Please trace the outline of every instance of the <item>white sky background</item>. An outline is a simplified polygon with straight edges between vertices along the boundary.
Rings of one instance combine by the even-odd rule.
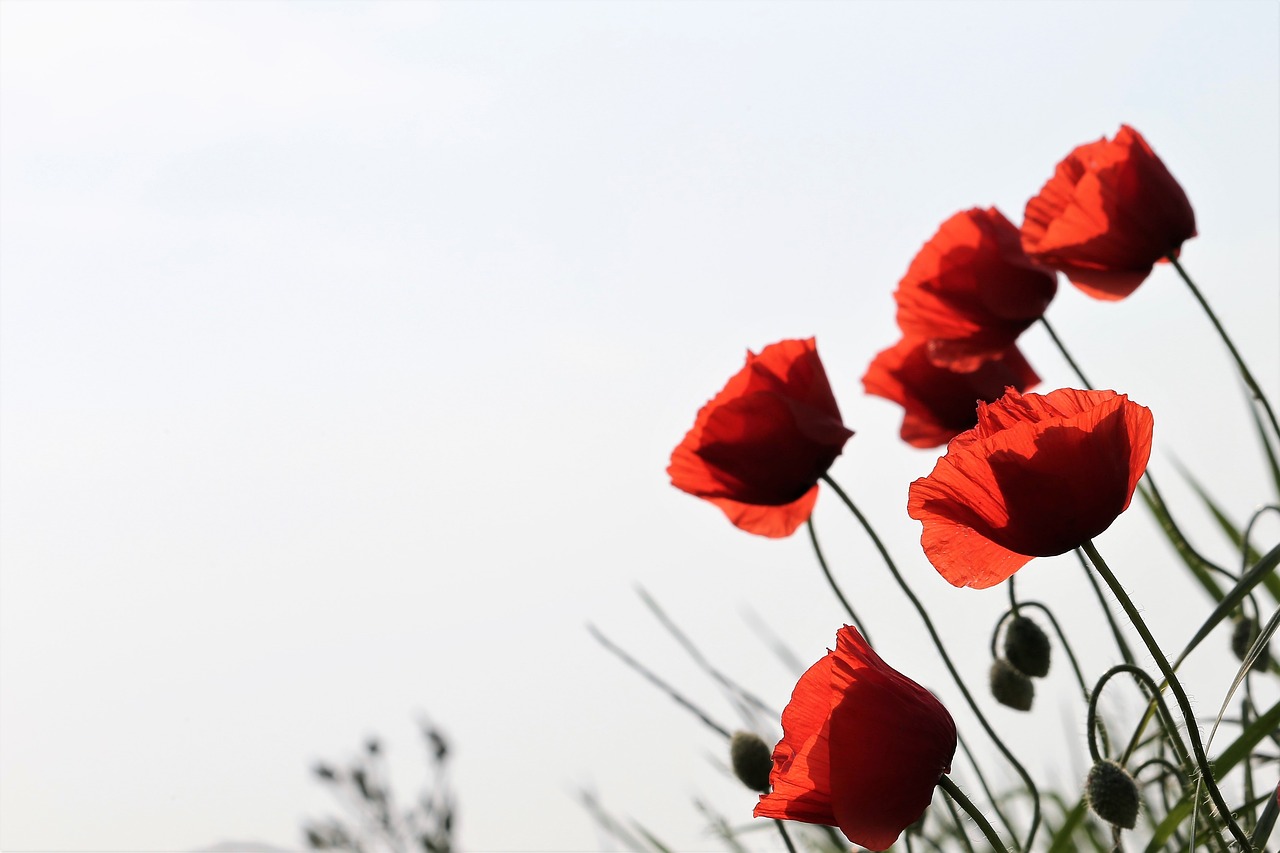
[[[679,849],[711,847],[694,797],[745,823],[755,798],[714,767],[721,743],[589,640],[590,620],[733,726],[730,708],[645,611],[632,586],[645,585],[718,664],[781,707],[795,682],[743,619],[753,609],[808,662],[819,658],[843,621],[802,535],[776,543],[736,531],[717,510],[669,487],[663,468],[699,408],[755,349],[782,338],[815,335],[847,423],[858,432],[832,470],[882,531],[983,697],[988,636],[1006,593],[951,589],[921,557],[905,491],[938,457],[898,442],[899,408],[861,393],[860,377],[874,354],[896,340],[891,292],[920,245],[957,209],[996,204],[1014,221],[1069,149],[1130,123],[1143,132],[1191,197],[1200,232],[1183,256],[1273,399],[1280,398],[1280,4],[801,3],[797,4],[7,3],[0,6],[0,318],[2,571],[0,597],[0,849],[180,849],[241,837],[297,846],[300,821],[336,810],[307,770],[315,760],[349,757],[368,733],[385,736],[402,796],[424,777],[413,714],[423,710],[452,736],[466,850],[600,849],[608,844],[573,798],[584,786]],[[1181,458],[1238,519],[1270,496],[1239,386],[1219,342],[1172,269],[1161,267],[1128,301],[1103,305],[1063,283],[1049,316],[1094,380],[1151,407],[1156,418],[1155,472],[1206,552],[1232,559],[1170,463]],[[832,494],[822,496],[815,518],[836,570],[889,662],[941,694],[971,740],[990,754],[902,597]],[[1168,647],[1180,647],[1209,609],[1139,506],[1099,540]],[[1039,779],[1072,785],[1081,777],[1083,711],[1061,658],[1028,717],[985,703]],[[1114,658],[1071,556],[1034,562],[1017,576],[1023,596],[1056,602],[1094,677]],[[1222,630],[1188,666],[1199,711],[1212,717],[1234,670]],[[1073,379],[1038,327],[1022,339],[1048,390]]]

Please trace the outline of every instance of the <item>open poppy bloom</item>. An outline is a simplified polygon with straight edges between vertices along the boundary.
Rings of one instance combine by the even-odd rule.
[[[1123,124],[1113,140],[1104,139],[1077,147],[1058,165],[1054,175],[1027,205],[1021,231],[1023,248],[1034,261],[1063,272],[1072,283],[1091,296],[1105,300],[1119,300],[1132,293],[1150,272],[1155,263],[1178,252],[1183,242],[1197,235],[1194,214],[1185,192],[1137,130]]]
[[[928,477],[916,480],[909,489],[908,514],[923,523],[921,545],[931,563],[952,585],[986,588],[1005,580],[1034,557],[1066,553],[1105,531],[1129,503],[1150,455],[1153,421],[1150,410],[1113,391],[1056,390],[1046,395],[1022,394],[1011,388],[996,403],[979,405],[977,426],[952,440]]]
[[[748,352],[746,366],[698,413],[694,426],[673,453],[667,470],[675,487],[718,505],[736,526],[753,533],[774,538],[788,536],[809,517],[816,500],[818,479],[826,472],[853,433],[844,426],[813,338],[806,340],[787,340],[768,346],[758,355]]]
[[[928,341],[927,354],[932,364],[960,372],[974,371],[985,361],[1000,358],[1030,324],[1043,314],[1056,292],[1056,273],[1033,263],[1023,252],[1019,230],[996,209],[972,209],[958,213],[947,220],[917,254],[895,292],[898,324],[906,338],[919,338]]]
[[[929,357],[929,342],[919,339],[903,339],[899,343],[877,355],[862,380],[867,393],[885,398],[903,406],[905,411],[900,433],[902,439],[913,446],[924,448],[941,446],[957,435],[973,427],[977,421],[976,405],[980,400],[991,401],[997,399],[1009,385],[1024,391],[1038,384],[1039,378],[1015,345],[1010,345],[997,358],[984,361],[972,372],[958,372],[937,366]]]
[[[931,801],[934,788],[950,767],[957,744],[956,727],[949,713],[933,695],[883,662],[856,629],[847,625],[838,632],[836,648],[802,674],[782,715],[783,737],[773,752],[772,792],[761,796],[753,815],[840,827],[850,841],[877,852],[891,847],[903,830],[919,819]]]

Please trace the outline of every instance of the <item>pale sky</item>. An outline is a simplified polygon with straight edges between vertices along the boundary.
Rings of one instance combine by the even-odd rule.
[[[315,760],[349,757],[369,733],[384,736],[402,795],[415,790],[425,772],[412,719],[423,710],[453,738],[462,848],[491,851],[612,849],[574,798],[584,788],[679,849],[714,849],[695,798],[746,824],[756,797],[721,772],[722,743],[593,643],[584,626],[592,622],[734,726],[734,712],[646,611],[633,588],[646,587],[717,664],[781,708],[795,683],[743,616],[754,611],[808,663],[823,655],[843,620],[802,535],[775,543],[734,530],[715,508],[672,489],[663,470],[697,410],[755,350],[782,338],[815,336],[852,439],[831,471],[870,515],[927,603],[980,696],[1003,590],[954,590],[927,565],[905,507],[907,485],[939,456],[898,442],[899,408],[860,391],[870,358],[896,340],[891,292],[921,244],[956,210],[996,204],[1014,223],[1063,155],[1128,123],[1143,133],[1188,193],[1200,230],[1182,256],[1274,401],[1280,391],[1280,3],[1172,3],[34,2],[2,0],[0,16],[0,846],[3,850],[184,850],[238,837],[297,847],[301,822],[336,810],[307,770]],[[1163,266],[1127,301],[1103,305],[1063,282],[1048,315],[1090,375],[1154,411],[1153,471],[1206,552],[1234,559],[1172,464],[1181,460],[1238,520],[1271,498],[1240,387],[1219,341],[1173,270]],[[889,663],[939,693],[971,741],[983,743],[904,600],[833,495],[822,495],[815,516],[834,566]],[[1179,648],[1209,609],[1139,505],[1098,541],[1166,644]],[[1032,716],[985,704],[1040,781],[1068,786],[1083,776],[1083,711],[1065,666],[1043,683]],[[1094,676],[1113,661],[1071,555],[1035,561],[1018,575],[1022,595],[1060,603]],[[1222,631],[1186,669],[1201,711],[1212,716],[1233,671]],[[1021,340],[1047,391],[1074,379],[1039,327]]]

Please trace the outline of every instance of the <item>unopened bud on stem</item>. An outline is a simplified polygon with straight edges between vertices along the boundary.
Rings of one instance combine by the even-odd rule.
[[[1123,829],[1131,829],[1135,826],[1139,803],[1139,794],[1137,786],[1130,774],[1117,762],[1110,760],[1102,760],[1093,765],[1086,780],[1086,796],[1091,808],[1099,817]]]
[[[769,793],[771,789],[770,776],[773,764],[771,749],[762,739],[753,733],[740,731],[733,734],[730,743],[731,764],[735,775],[749,788],[761,793]]]
[[[1004,649],[1006,660],[1027,676],[1036,677],[1044,677],[1050,670],[1050,642],[1048,637],[1035,621],[1023,616],[1017,616],[1009,624],[1004,635]]]
[[[993,697],[1001,703],[1016,710],[1027,711],[1031,709],[1034,696],[1034,685],[1024,673],[1003,659],[998,659],[993,662],[990,672],[990,687]]]

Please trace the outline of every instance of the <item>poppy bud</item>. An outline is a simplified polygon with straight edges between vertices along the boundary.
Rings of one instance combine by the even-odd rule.
[[[1027,676],[1036,677],[1043,677],[1048,673],[1050,666],[1050,642],[1048,637],[1035,621],[1023,616],[1017,616],[1009,624],[1005,632],[1004,645],[1005,656],[1009,663]]]
[[[990,686],[993,697],[1002,704],[1019,711],[1027,711],[1031,709],[1034,696],[1034,685],[1026,675],[1002,658],[994,661],[990,670]]]
[[[754,733],[740,731],[733,734],[730,743],[730,753],[733,770],[738,779],[749,788],[755,791],[766,794],[771,791],[770,776],[773,766],[772,751],[766,743]]]
[[[1246,616],[1235,620],[1231,641],[1231,647],[1237,658],[1243,661],[1248,655],[1249,651],[1259,634],[1258,626],[1256,620]],[[1265,646],[1255,661],[1252,668],[1256,670],[1264,670],[1270,664],[1270,648]]]
[[[1099,817],[1120,828],[1131,829],[1135,826],[1139,802],[1139,794],[1136,784],[1131,776],[1121,765],[1111,760],[1102,760],[1093,765],[1086,780],[1086,796],[1091,808]]]

